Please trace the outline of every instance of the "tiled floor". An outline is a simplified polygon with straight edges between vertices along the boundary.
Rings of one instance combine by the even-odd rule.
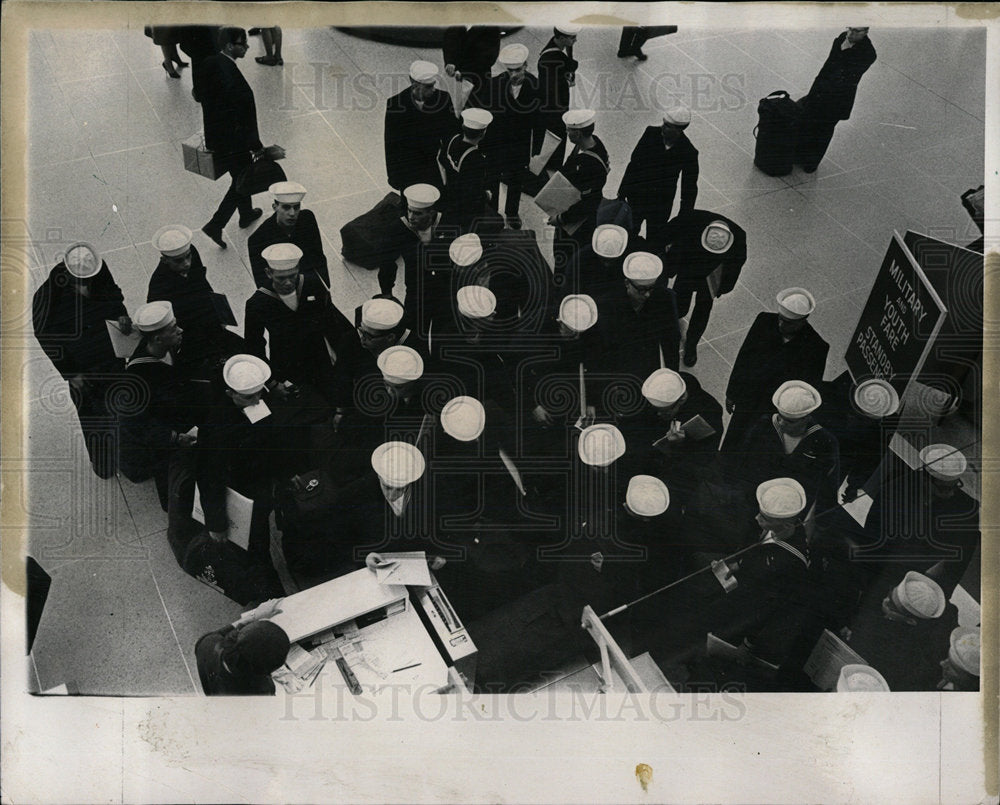
[[[702,153],[699,205],[730,215],[749,232],[749,257],[736,290],[716,305],[695,374],[719,398],[745,331],[761,308],[774,310],[774,292],[790,284],[807,286],[819,301],[814,323],[831,345],[828,378],[843,369],[842,353],[893,230],[912,228],[965,244],[976,237],[958,195],[983,181],[984,32],[953,29],[872,30],[879,59],[862,81],[852,119],[838,126],[830,151],[816,174],[769,178],[752,167],[757,98],[779,88],[804,95],[837,30],[689,29],[647,43],[647,63],[615,58],[618,30],[598,29],[583,32],[576,49],[580,81],[573,105],[598,108],[597,130],[612,158],[607,194],[612,196],[643,126],[658,122],[657,109],[676,97],[695,109],[688,135]],[[196,693],[193,646],[197,636],[234,618],[241,608],[180,572],[165,542],[165,520],[151,485],[95,478],[89,470],[62,382],[25,329],[23,388],[29,416],[21,455],[8,457],[8,468],[28,467],[30,490],[20,504],[32,522],[30,549],[54,580],[32,656],[41,689],[72,681],[83,693]],[[31,235],[22,255],[35,289],[67,244],[81,238],[101,248],[132,309],[143,301],[156,259],[149,240],[159,226],[177,221],[197,230],[210,216],[225,188],[182,170],[180,142],[201,127],[200,110],[190,97],[190,70],[178,82],[164,75],[158,50],[136,29],[128,31],[33,31],[30,37],[26,223]],[[439,61],[439,53],[364,41],[331,29],[285,30],[283,69],[257,65],[258,39],[241,68],[255,90],[263,140],[287,147],[286,172],[309,188],[306,205],[317,213],[330,259],[334,302],[347,313],[378,288],[374,274],[339,262],[339,228],[385,194],[381,109],[415,57]],[[252,286],[246,254],[247,233],[234,220],[224,233],[231,247],[223,253],[198,232],[195,239],[215,288],[228,294],[239,319]],[[537,54],[549,34],[525,27],[511,37]],[[527,226],[545,235],[541,214],[528,199],[521,210]]]

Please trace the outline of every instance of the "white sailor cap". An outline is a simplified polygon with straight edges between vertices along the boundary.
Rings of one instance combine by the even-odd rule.
[[[424,209],[432,207],[440,198],[440,191],[432,185],[420,183],[409,186],[404,191],[404,195],[409,209]]]
[[[981,645],[981,632],[980,627],[966,627],[960,626],[952,630],[950,635],[949,658],[953,664],[965,672],[975,676],[980,676]]]
[[[953,481],[960,477],[967,470],[967,461],[963,453],[952,446],[944,443],[936,443],[924,447],[919,454],[919,458],[925,469],[932,477],[945,481]]]
[[[439,69],[434,63],[422,60],[418,60],[411,63],[409,71],[409,76],[411,80],[421,83],[427,84],[431,84],[435,82],[439,73]]]
[[[456,237],[449,247],[449,257],[454,264],[460,267],[467,267],[475,264],[482,258],[483,250],[479,236],[473,232]]]
[[[291,243],[276,243],[265,248],[261,254],[272,271],[284,271],[296,268],[303,255],[302,249]]]
[[[382,444],[373,451],[371,459],[372,466],[382,483],[389,487],[402,488],[416,481],[422,476],[425,469],[425,458],[418,448],[408,443],[400,441],[391,441]]]
[[[418,352],[408,346],[396,345],[381,352],[377,359],[377,366],[382,373],[385,381],[392,385],[401,385],[418,380],[422,376],[424,367],[422,358]]]
[[[589,109],[580,109],[576,110],[570,110],[562,114],[562,120],[568,130],[582,129],[594,124],[596,117],[596,111]]]
[[[404,307],[395,300],[380,298],[368,300],[361,305],[361,325],[369,330],[380,331],[387,331],[397,327],[402,319],[404,312]]]
[[[527,62],[529,54],[528,48],[522,44],[509,44],[501,49],[499,53],[498,60],[501,65],[506,68],[514,68],[519,67]]]
[[[644,381],[641,391],[646,400],[655,407],[660,408],[668,407],[676,403],[686,392],[686,383],[679,373],[668,368],[662,368],[655,371]]]
[[[459,289],[456,294],[458,310],[462,316],[473,319],[484,319],[495,313],[497,302],[495,294],[488,287],[476,285],[469,285]]]
[[[635,285],[641,287],[649,287],[655,284],[663,270],[663,264],[660,258],[651,253],[639,251],[628,255],[623,263],[623,275]]]
[[[901,582],[892,591],[894,602],[898,602],[902,608],[914,616],[924,619],[936,619],[944,612],[946,601],[943,590],[937,582],[926,575],[913,571],[908,571]]]
[[[607,259],[614,259],[620,257],[626,249],[628,241],[628,231],[621,226],[610,224],[601,224],[594,230],[591,242],[592,250],[600,257]]]
[[[623,455],[626,450],[625,440],[619,429],[613,425],[607,424],[595,424],[583,430],[580,435],[578,442],[578,455],[582,462],[590,466],[603,467],[608,466]]]
[[[443,408],[440,417],[442,426],[446,433],[458,441],[468,442],[477,439],[485,428],[485,409],[480,401],[472,397],[463,395],[451,399]]]
[[[223,369],[223,378],[227,386],[238,394],[249,396],[261,391],[271,376],[271,369],[265,361],[256,356],[247,354],[238,354],[229,358],[225,363]]]
[[[193,235],[191,230],[185,226],[177,224],[163,226],[154,234],[152,240],[153,246],[165,256],[174,257],[185,254],[189,249]]]
[[[763,482],[756,488],[756,497],[761,514],[771,518],[784,519],[796,517],[805,509],[807,500],[805,490],[799,482],[791,478],[778,478]]]
[[[554,26],[554,30],[562,35],[575,36],[579,34],[583,26],[578,24],[570,23],[562,23]]]
[[[100,271],[102,264],[102,259],[96,248],[89,243],[79,242],[72,245],[66,250],[62,261],[69,273],[80,279],[86,279],[94,276]]]
[[[815,310],[815,300],[811,293],[802,288],[793,287],[782,290],[777,294],[776,299],[779,309],[779,313],[783,318],[796,320],[808,317]]]
[[[890,692],[888,684],[882,675],[875,669],[870,666],[862,664],[846,664],[841,667],[836,686],[836,692]]]
[[[493,116],[489,111],[479,108],[469,108],[461,112],[462,125],[470,129],[477,130],[483,130],[487,128],[493,120]]]
[[[306,192],[306,188],[297,182],[287,181],[282,181],[270,185],[269,190],[273,197],[274,201],[281,203],[296,203],[301,202]]]
[[[655,517],[667,511],[670,501],[670,496],[667,486],[658,478],[648,475],[636,475],[631,478],[627,487],[625,504],[629,511],[638,516],[645,517]]]
[[[172,304],[168,301],[160,301],[148,302],[138,308],[132,318],[134,327],[141,332],[155,332],[169,325],[175,318]]]
[[[591,296],[583,294],[572,294],[563,298],[559,308],[558,321],[574,332],[585,332],[597,322],[598,316],[597,304]]]
[[[860,413],[875,420],[892,415],[898,410],[900,401],[899,396],[895,389],[888,381],[876,378],[863,381],[854,388],[852,397],[855,408]]]
[[[701,245],[705,250],[715,254],[723,254],[728,251],[732,244],[734,239],[732,231],[727,223],[721,220],[714,220],[708,224],[702,232]],[[720,232],[726,235],[725,245],[721,247],[714,247],[710,244],[709,235],[713,232]]]
[[[689,109],[683,105],[677,105],[665,111],[662,116],[663,123],[667,125],[682,129],[687,127],[691,121],[691,114]]]
[[[802,419],[818,409],[822,403],[822,398],[819,392],[808,383],[798,380],[790,380],[781,384],[772,396],[772,402],[779,414],[784,418],[789,420]]]

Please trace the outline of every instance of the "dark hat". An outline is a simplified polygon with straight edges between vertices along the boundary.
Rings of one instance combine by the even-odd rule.
[[[233,671],[237,668],[256,674],[268,674],[282,665],[289,651],[290,643],[288,636],[282,628],[270,621],[262,620],[252,622],[243,627],[239,631],[229,664]]]

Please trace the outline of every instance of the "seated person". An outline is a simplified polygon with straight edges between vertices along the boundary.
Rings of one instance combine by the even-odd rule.
[[[225,695],[274,695],[275,689],[270,674],[283,664],[290,648],[290,640],[282,628],[266,619],[281,613],[280,607],[281,599],[273,599],[244,614],[233,624],[203,636],[196,642],[195,653],[199,678],[206,696]]]

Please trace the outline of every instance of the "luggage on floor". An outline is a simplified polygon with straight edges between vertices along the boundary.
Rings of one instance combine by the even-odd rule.
[[[387,237],[397,219],[402,216],[402,202],[398,193],[389,193],[370,210],[346,224],[341,228],[342,254],[345,260],[368,269],[378,268],[379,264],[392,256],[392,245]]]
[[[242,605],[263,601],[284,595],[284,589],[272,564],[257,558],[246,550],[229,541],[217,542],[205,532],[193,538],[184,554],[182,566],[187,573]]]
[[[756,141],[754,160],[754,165],[767,174],[773,176],[786,175],[792,171],[801,107],[784,91],[775,91],[759,101],[758,108],[759,121],[754,130]]]

